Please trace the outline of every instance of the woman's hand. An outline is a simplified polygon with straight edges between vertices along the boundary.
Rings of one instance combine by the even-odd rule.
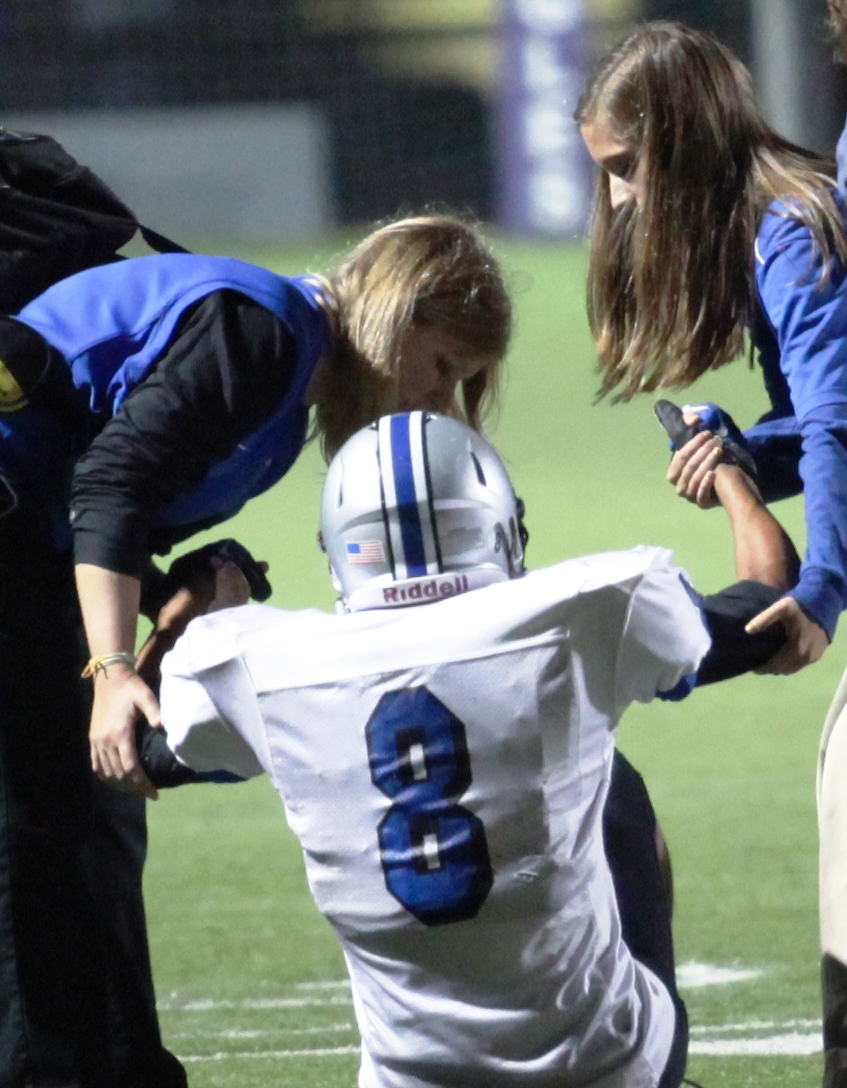
[[[89,737],[92,767],[98,777],[131,793],[154,800],[158,797],[157,791],[142,769],[135,743],[135,726],[141,714],[152,727],[161,727],[161,720],[158,702],[147,684],[127,665],[113,664],[97,672],[94,682],[94,700]]]
[[[665,478],[676,488],[677,494],[704,509],[712,508],[720,504],[715,488],[715,470],[723,455],[723,444],[721,438],[708,431],[702,431],[697,434],[679,450],[674,453]],[[687,414],[683,417],[687,423],[697,422],[698,418],[695,414]]]
[[[92,768],[99,778],[139,796],[156,799],[158,793],[143,770],[137,751],[134,732],[140,715],[154,728],[161,727],[160,707],[149,683],[157,684],[160,659],[194,617],[219,608],[228,608],[247,602],[251,586],[236,562],[212,557],[211,568],[201,572],[190,586],[182,586],[160,611],[156,628],[138,656],[137,671],[118,661],[96,671],[94,678],[94,700],[89,737]],[[139,580],[82,563],[76,567],[78,589],[92,656],[110,653],[113,649],[133,646],[140,593]],[[257,568],[266,573],[267,563],[257,563]]]
[[[830,643],[826,631],[806,614],[795,598],[788,596],[782,598],[750,621],[746,627],[747,633],[757,633],[779,622],[783,623],[788,640],[768,663],[755,671],[761,674],[789,675],[820,659]]]

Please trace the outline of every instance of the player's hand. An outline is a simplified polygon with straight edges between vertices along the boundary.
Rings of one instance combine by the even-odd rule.
[[[136,671],[154,692],[159,686],[161,661],[193,619],[208,612],[244,604],[252,595],[263,601],[271,591],[266,576],[270,566],[265,561],[255,561],[246,550],[231,540],[216,543],[188,554],[173,565],[163,586],[170,582],[172,593],[159,608],[154,628],[138,654]]]
[[[214,571],[214,595],[206,609],[207,613],[243,605],[247,603],[251,594],[249,582],[237,564],[231,561],[214,558],[212,564]],[[267,563],[261,562],[259,565],[266,574],[268,567]]]
[[[776,623],[783,623],[788,640],[767,663],[755,671],[761,674],[789,675],[819,660],[829,645],[829,640],[826,631],[806,614],[795,598],[788,596],[782,598],[751,620],[746,627],[747,633],[756,633],[766,629]]]
[[[673,455],[665,478],[673,485],[680,496],[705,510],[720,505],[715,489],[715,471],[723,456],[723,440],[709,431],[705,430],[697,433],[677,451]],[[696,413],[686,413],[682,415],[686,424],[695,424],[700,421]]]
[[[159,611],[155,626],[137,655],[136,673],[153,692],[157,691],[160,681],[160,668],[163,657],[170,650],[192,620],[205,613],[214,597],[215,588],[213,575],[210,571],[207,578],[195,578],[192,585],[180,587],[164,604]]]
[[[99,671],[94,679],[94,701],[89,738],[92,768],[101,780],[114,784],[127,791],[153,800],[157,799],[157,791],[142,769],[135,743],[135,725],[140,715],[144,716],[150,725],[158,728],[162,725],[158,702],[147,684],[127,665],[115,664]]]
[[[742,433],[726,411],[711,403],[679,407],[668,400],[660,399],[654,405],[655,415],[669,437],[674,452],[667,476],[681,496],[703,508],[713,507],[720,502],[720,489],[715,487],[717,480],[715,473],[718,464],[740,468],[749,478],[752,486],[751,494],[761,501],[756,482],[756,465]]]

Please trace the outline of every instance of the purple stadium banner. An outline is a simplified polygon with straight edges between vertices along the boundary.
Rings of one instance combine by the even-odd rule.
[[[500,186],[499,222],[509,231],[521,235],[575,236],[583,234],[591,207],[592,166],[572,117],[587,74],[589,45],[584,0],[502,0],[502,68],[498,150]]]

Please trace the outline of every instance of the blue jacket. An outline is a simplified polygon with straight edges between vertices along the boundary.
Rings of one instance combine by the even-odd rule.
[[[755,279],[760,309],[753,335],[772,408],[746,435],[760,471],[762,489],[766,502],[803,492],[807,530],[807,549],[798,586],[791,593],[832,638],[840,612],[847,606],[847,268],[831,259],[826,280],[820,279],[823,269],[809,230],[776,201],[764,216],[756,242]]]
[[[260,267],[230,258],[178,254],[138,258],[89,270],[56,284],[22,310],[17,318],[39,332],[66,359],[75,387],[84,394],[92,417],[101,420],[115,416],[129,392],[145,379],[170,343],[180,318],[192,304],[214,292],[228,288],[248,296],[281,318],[292,334],[298,347],[296,367],[288,392],[273,414],[224,460],[213,466],[202,483],[157,513],[156,525],[183,525],[230,517],[250,498],[273,486],[293,464],[305,441],[309,414],[303,395],[319,360],[329,348],[330,329],[316,286],[305,277],[285,278]],[[23,448],[31,468],[51,460],[40,446],[56,439],[39,419],[30,427],[28,409],[0,418],[0,434],[19,455]],[[62,422],[50,420],[52,430],[61,430]],[[69,456],[74,436],[68,436]]]

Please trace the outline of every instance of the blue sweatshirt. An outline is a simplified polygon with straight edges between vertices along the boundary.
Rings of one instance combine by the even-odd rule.
[[[840,612],[847,607],[847,269],[835,259],[830,260],[827,279],[822,280],[823,266],[807,227],[793,217],[785,205],[775,201],[764,216],[756,241],[755,276],[760,312],[752,333],[772,408],[746,435],[761,474],[762,493],[767,502],[804,492],[807,546],[798,584],[791,594],[832,638]]]

